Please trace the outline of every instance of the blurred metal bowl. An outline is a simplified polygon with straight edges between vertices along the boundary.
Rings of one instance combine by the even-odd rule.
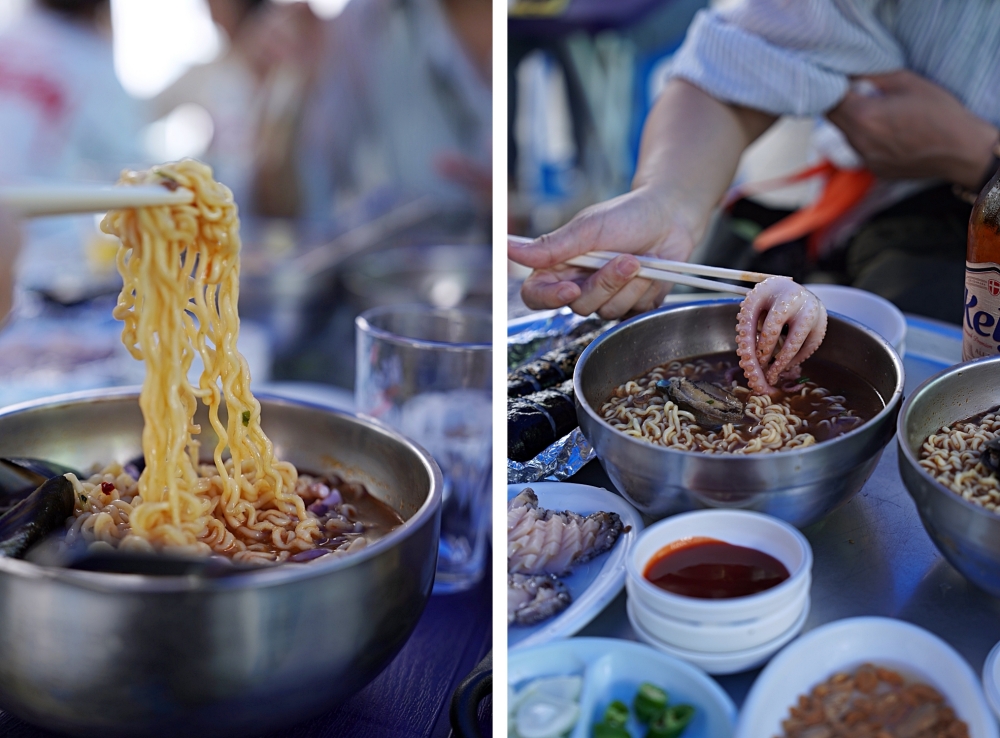
[[[289,725],[336,706],[375,677],[398,652],[412,632],[430,594],[436,562],[442,481],[439,469],[426,452],[378,422],[299,402],[261,396],[263,426],[273,442],[278,456],[312,472],[336,472],[367,487],[401,514],[406,523],[384,538],[345,558],[324,557],[304,565],[285,565],[223,578],[120,575],[40,567],[26,561],[0,558],[0,706],[30,723],[81,736],[245,736]],[[142,418],[135,389],[78,394],[15,407],[0,413],[0,455],[41,457],[83,469],[115,460],[124,461],[141,453]],[[202,406],[200,410],[204,448],[211,448],[215,441]]]
[[[848,319],[831,314],[827,334],[816,356],[851,370],[873,386],[887,405],[867,423],[834,439],[813,446],[776,453],[748,455],[714,455],[670,449],[630,437],[607,424],[597,412],[616,387],[670,360],[734,350],[739,301],[723,300],[658,310],[624,322],[592,343],[582,355],[575,370],[574,384],[579,424],[608,475],[626,498],[644,514],[658,518],[677,512],[701,508],[737,508],[761,511],[802,527],[819,520],[855,495],[874,469],[886,444],[892,438],[903,389],[903,366],[893,349],[879,335]]]
[[[904,484],[915,502],[924,527],[943,556],[968,579],[994,596],[1000,596],[1000,515],[967,500],[937,482],[918,463],[920,448],[927,437],[942,427],[983,412],[1000,404],[1000,356],[952,366],[923,382],[903,404],[898,419],[899,470]]]

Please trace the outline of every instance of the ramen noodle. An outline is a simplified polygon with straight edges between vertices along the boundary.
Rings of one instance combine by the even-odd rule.
[[[240,238],[236,207],[229,189],[212,179],[210,168],[191,159],[142,172],[123,172],[120,185],[159,184],[190,189],[195,196],[191,204],[136,208],[109,212],[101,229],[122,239],[116,261],[124,283],[113,315],[124,323],[122,340],[133,357],[145,363],[146,371],[139,401],[145,422],[142,439],[145,468],[136,481],[114,464],[86,481],[74,479],[76,504],[69,537],[137,551],[168,550],[200,554],[220,553],[240,561],[285,560],[330,538],[317,515],[308,513],[302,496],[297,493],[298,473],[292,464],[276,460],[272,444],[260,427],[260,405],[251,392],[248,365],[237,349]],[[209,422],[218,439],[211,451],[211,464],[201,465],[200,426],[192,421],[199,402],[207,406]],[[196,384],[187,379],[196,355],[205,366]]]
[[[628,435],[654,444],[687,451],[742,454],[777,452],[810,446],[855,429],[883,408],[881,399],[872,387],[846,370],[823,361],[811,360],[804,365],[802,377],[781,387],[783,393],[775,400],[766,395],[754,395],[746,385],[735,353],[721,353],[669,362],[617,387],[600,409],[600,416],[614,428]],[[671,377],[683,377],[692,381],[706,381],[725,388],[745,404],[746,421],[739,424],[725,423],[715,427],[703,427],[696,422],[695,416],[669,399],[655,383]],[[827,387],[836,387],[842,390],[835,392]]]
[[[938,482],[965,499],[995,512],[1000,504],[1000,483],[994,473],[982,463],[981,457],[986,446],[1000,435],[1000,408],[994,408],[984,413],[944,426],[926,439],[920,450],[918,464]]]

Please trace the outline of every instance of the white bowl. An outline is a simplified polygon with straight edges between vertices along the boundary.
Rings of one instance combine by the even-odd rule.
[[[755,647],[724,653],[714,653],[681,648],[660,640],[651,634],[636,617],[634,601],[630,600],[626,603],[628,618],[638,638],[644,642],[663,652],[696,666],[713,675],[723,675],[737,673],[756,668],[767,662],[771,657],[797,636],[804,626],[809,613],[810,603],[807,599],[804,609],[792,626],[778,638]]]
[[[930,684],[945,697],[958,716],[968,724],[970,738],[998,738],[997,726],[975,674],[962,657],[944,641],[924,629],[900,620],[876,617],[860,617],[836,621],[812,630],[776,656],[757,678],[745,701],[739,719],[735,738],[756,738],[781,734],[781,723],[800,696],[839,671],[850,671],[867,662],[899,671],[904,676]]]
[[[809,589],[805,586],[798,596],[786,605],[763,617],[734,623],[702,623],[673,618],[648,608],[637,598],[630,598],[636,617],[650,634],[662,641],[677,647],[696,651],[722,653],[742,650],[762,645],[777,638],[789,630],[805,609],[809,600]],[[628,581],[625,586],[631,595],[633,585]]]
[[[821,300],[829,312],[834,312],[855,320],[881,335],[896,351],[902,357],[905,352],[906,322],[903,313],[892,303],[886,299],[873,293],[849,286],[822,284],[809,284],[805,286]]]
[[[631,583],[629,592],[647,608],[673,618],[704,623],[736,623],[765,617],[786,606],[809,588],[812,563],[812,552],[809,543],[799,531],[789,524],[765,514],[750,511],[717,509],[695,511],[672,516],[646,529],[639,537],[627,559],[627,581]],[[654,585],[642,576],[647,563],[662,548],[681,539],[698,536],[710,537],[732,544],[756,549],[774,557],[783,563],[790,573],[789,579],[772,588],[753,595],[726,599],[702,599],[673,594]]]

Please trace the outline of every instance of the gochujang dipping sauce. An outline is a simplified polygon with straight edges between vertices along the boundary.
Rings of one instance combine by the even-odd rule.
[[[645,567],[644,577],[654,585],[674,594],[703,599],[724,599],[751,595],[771,588],[790,578],[789,570],[779,560],[759,550],[731,544],[709,537],[693,537],[673,542],[655,553]]]

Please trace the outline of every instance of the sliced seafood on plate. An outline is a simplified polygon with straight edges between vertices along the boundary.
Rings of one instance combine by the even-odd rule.
[[[638,513],[619,496],[603,489],[570,483],[543,482],[530,485],[512,485],[508,489],[508,647],[531,645],[574,634],[600,612],[621,590],[624,584],[626,556],[643,525]]]

